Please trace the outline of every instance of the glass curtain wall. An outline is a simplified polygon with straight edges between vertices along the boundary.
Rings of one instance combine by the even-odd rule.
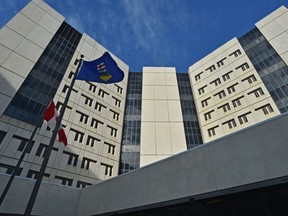
[[[142,73],[138,72],[131,72],[129,74],[127,90],[124,124],[122,138],[122,145],[119,174],[126,173],[139,168],[140,160],[140,144],[141,122],[142,88]]]
[[[288,67],[271,45],[257,28],[253,29],[238,39],[243,48],[260,76],[267,89],[271,95],[281,113],[288,112]]]
[[[190,82],[188,73],[177,73],[177,79],[180,97],[181,106],[183,118],[184,127],[187,146],[187,149],[190,149],[200,145],[201,144],[203,144],[203,142],[199,125],[196,109],[192,93],[192,90]]]
[[[36,126],[39,120],[42,119],[43,112],[46,107],[53,96],[55,95],[66,70],[70,62],[82,35],[64,21],[58,30],[25,80],[5,111],[4,114]]]

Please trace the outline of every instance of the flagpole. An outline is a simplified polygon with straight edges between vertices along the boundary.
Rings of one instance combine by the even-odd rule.
[[[17,173],[24,158],[26,154],[32,145],[33,143],[33,139],[35,135],[38,128],[40,127],[41,123],[41,119],[39,119],[37,124],[34,129],[20,157],[16,166],[13,171],[11,176],[10,177],[6,186],[0,198],[0,206],[1,206],[5,198],[12,183]]]
[[[48,162],[49,158],[51,154],[56,137],[62,121],[65,110],[67,106],[70,95],[78,73],[83,60],[84,55],[81,55],[81,57],[78,63],[78,65],[70,86],[67,93],[63,106],[61,108],[60,115],[57,120],[55,128],[52,135],[51,139],[47,148],[44,155],[45,155],[44,159],[39,172],[37,175],[36,182],[34,186],[34,187],[24,214],[26,216],[30,216],[37,196],[40,187]]]

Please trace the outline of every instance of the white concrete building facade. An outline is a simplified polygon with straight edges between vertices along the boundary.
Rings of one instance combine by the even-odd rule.
[[[286,75],[287,71],[287,59],[288,47],[287,26],[288,12],[286,7],[282,6],[255,24],[256,28],[239,38],[234,38],[223,45],[213,52],[194,64],[189,69],[189,74],[197,109],[198,117],[204,143],[229,134],[287,111],[287,93],[286,89],[287,79]]]
[[[190,78],[195,99],[201,129],[204,142],[208,142],[259,122],[272,117],[280,113],[264,84],[237,39],[234,38],[198,62],[194,64],[189,68]],[[269,111],[266,115],[261,108],[264,106]]]
[[[59,111],[63,103],[77,66],[74,62],[80,58],[80,54],[84,54],[84,60],[92,60],[98,58],[107,50],[86,34],[82,35],[65,23],[64,17],[44,2],[40,0],[33,0],[0,30],[1,67],[0,74],[1,78],[0,93],[0,131],[1,135],[0,156],[0,169],[2,173],[11,173],[19,158],[35,126],[36,119],[29,120],[37,114],[32,114],[36,107],[43,110],[49,102],[49,94],[55,94],[54,101]],[[125,77],[122,82],[109,85],[105,85],[76,80],[62,123],[65,127],[66,134],[68,138],[68,144],[65,148],[62,143],[56,142],[46,171],[44,180],[75,187],[84,187],[118,175],[119,160],[121,148],[120,147],[124,113],[126,89],[128,76],[128,66],[112,54],[118,65],[125,73]],[[30,178],[34,178],[40,167],[46,149],[52,134],[51,130],[46,130],[47,126],[44,122],[35,135],[33,146],[25,157],[21,167],[21,176]],[[49,86],[52,82],[56,86]],[[59,70],[64,72],[58,75]],[[21,109],[26,111],[21,114]],[[62,65],[67,65],[64,69]]]
[[[140,157],[140,166],[143,166],[165,158],[183,151],[187,150],[181,107],[175,68],[145,67],[143,69],[142,98],[141,134]]]

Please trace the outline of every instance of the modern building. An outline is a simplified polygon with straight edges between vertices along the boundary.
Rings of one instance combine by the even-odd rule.
[[[241,215],[250,213],[262,215],[285,215],[288,192],[287,138],[288,80],[288,9],[283,6],[256,23],[256,27],[239,38],[234,38],[190,67],[188,73],[177,73],[174,67],[144,67],[142,72],[129,72],[129,66],[111,53],[118,65],[125,73],[124,81],[109,85],[76,80],[62,123],[68,137],[68,146],[55,142],[33,213],[37,215],[160,215],[210,215]],[[33,0],[0,30],[0,183],[0,191],[2,191],[35,127],[39,126],[33,139],[33,145],[28,151],[14,184],[0,209],[1,214],[20,214],[24,212],[36,175],[39,170],[52,133],[43,120],[43,112],[53,96],[59,110],[62,106],[76,69],[80,55],[84,54],[84,60],[92,60],[99,57],[107,50],[88,35],[80,33],[66,22],[63,16],[41,0]]]
[[[35,178],[41,164],[52,133],[43,121],[43,112],[53,96],[56,107],[60,110],[77,67],[77,61],[82,53],[85,60],[92,60],[101,56],[107,50],[86,34],[81,34],[71,26],[65,22],[64,17],[44,2],[40,0],[32,1],[1,29],[0,38],[1,53],[0,122],[0,167],[1,173],[11,173],[26,145],[35,126],[40,126],[33,140],[33,145],[24,160],[19,175],[24,177]],[[123,82],[110,85],[99,84],[76,80],[67,106],[62,123],[65,128],[69,144],[66,148],[62,143],[56,142],[45,174],[44,180],[74,187],[84,187],[118,175],[125,102],[128,74],[128,66],[112,54],[118,65],[125,73]]]

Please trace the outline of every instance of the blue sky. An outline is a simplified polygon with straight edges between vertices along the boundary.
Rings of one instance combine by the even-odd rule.
[[[255,23],[282,5],[288,7],[288,0],[184,0],[65,0],[44,0],[51,6],[64,16],[67,22],[82,33],[85,32],[130,66],[130,71],[142,71],[142,66],[163,66],[176,67],[177,72],[187,72],[189,66],[196,62],[232,38],[241,36],[253,28]],[[30,1],[29,0],[0,0],[0,28]]]

